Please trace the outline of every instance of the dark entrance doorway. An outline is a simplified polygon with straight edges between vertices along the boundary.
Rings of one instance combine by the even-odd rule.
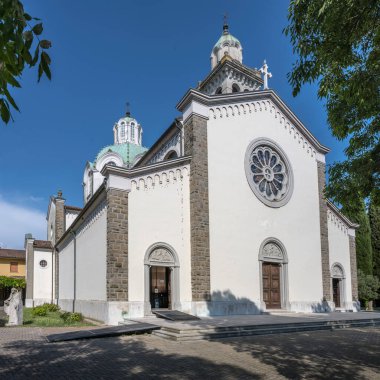
[[[167,308],[171,309],[171,289],[170,276],[171,272],[169,267],[159,266],[152,266],[150,269],[150,298],[151,308],[154,309]]]
[[[333,300],[335,304],[335,307],[341,307],[341,303],[340,288],[340,282],[341,280],[337,278],[333,278],[332,280],[333,290]]]
[[[266,304],[266,308],[270,309],[274,309],[281,308],[281,302],[280,279],[280,264],[274,263],[264,262],[262,267],[263,273],[263,300]]]

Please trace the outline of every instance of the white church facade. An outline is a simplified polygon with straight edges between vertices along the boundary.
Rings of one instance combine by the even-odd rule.
[[[257,314],[273,309],[306,312],[332,311],[337,309],[356,311],[358,306],[355,241],[355,225],[323,196],[325,181],[325,157],[329,150],[316,139],[272,89],[268,88],[268,68],[265,63],[260,71],[243,65],[241,43],[230,34],[226,24],[221,37],[211,52],[211,73],[194,89],[190,89],[176,106],[180,114],[149,150],[142,145],[142,127],[129,113],[118,121],[113,128],[114,144],[101,149],[94,162],[86,163],[83,181],[84,207],[80,209],[67,205],[61,194],[51,198],[47,218],[47,242],[36,241],[30,236],[26,236],[27,264],[27,306],[45,302],[57,302],[64,310],[81,312],[88,317],[114,325],[125,319],[150,315],[155,308],[166,308],[179,310],[199,316],[245,314]],[[49,286],[36,285],[37,273],[43,272]],[[41,267],[41,260],[47,261],[45,267]]]

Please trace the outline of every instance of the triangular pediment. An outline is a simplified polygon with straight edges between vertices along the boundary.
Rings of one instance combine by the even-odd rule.
[[[199,85],[197,89],[198,90],[208,95],[216,95],[225,94],[237,92],[257,91],[263,84],[259,70],[249,68],[246,66],[226,55],[221,61]]]

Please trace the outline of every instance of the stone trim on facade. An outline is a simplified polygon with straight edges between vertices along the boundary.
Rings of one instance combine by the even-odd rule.
[[[191,253],[191,275],[192,297],[193,301],[210,301],[210,255],[209,232],[209,201],[208,178],[207,135],[207,119],[198,115],[193,114],[184,122],[184,147],[185,155],[192,155],[192,160],[190,166],[190,231]]]
[[[107,301],[128,301],[128,192],[124,190],[109,188],[106,193],[107,211],[107,262],[106,283]]]
[[[34,249],[33,245],[34,239],[30,238],[26,240],[26,294],[26,299],[32,300],[33,298],[34,276]]]
[[[319,201],[320,221],[321,252],[322,274],[323,297],[327,302],[332,300],[331,280],[329,258],[329,251],[328,228],[327,205],[326,200],[324,196],[324,192],[326,180],[325,177],[325,163],[318,161],[317,160],[318,182]]]
[[[357,267],[356,246],[356,240],[354,236],[349,235],[349,243],[350,259],[351,281],[352,295],[352,299],[355,301],[359,300],[358,299],[358,286],[357,271]]]
[[[55,238],[54,245],[58,242],[63,235],[65,231],[65,211],[64,206],[65,200],[62,198],[55,198],[56,213],[55,218]],[[54,255],[55,259],[55,297],[59,299],[59,252],[56,250]]]

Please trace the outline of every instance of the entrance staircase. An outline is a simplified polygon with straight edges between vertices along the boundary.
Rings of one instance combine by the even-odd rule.
[[[380,318],[368,318],[364,319],[358,319],[319,321],[265,324],[213,327],[208,328],[193,326],[183,326],[183,328],[178,324],[175,326],[161,326],[160,330],[152,331],[152,335],[158,336],[162,338],[177,341],[211,340],[223,338],[242,337],[246,336],[274,334],[295,332],[299,332],[323,330],[330,330],[346,328],[351,328],[380,326]]]

